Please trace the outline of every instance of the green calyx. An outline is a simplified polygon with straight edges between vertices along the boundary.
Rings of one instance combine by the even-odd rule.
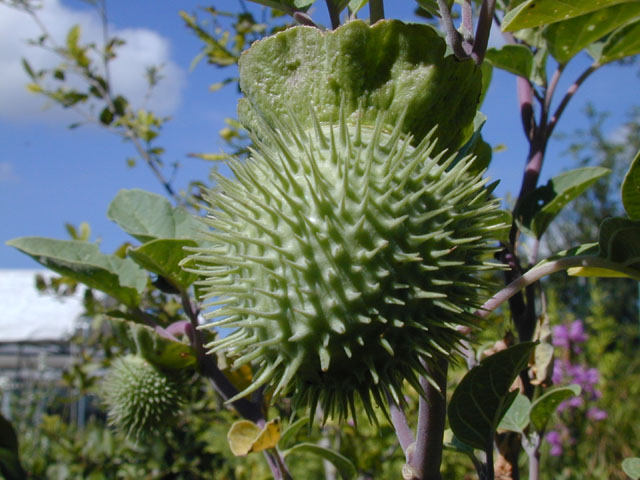
[[[312,27],[294,27],[257,42],[241,56],[239,65],[240,85],[245,97],[239,104],[239,120],[260,138],[268,138],[268,132],[263,132],[260,117],[285,117],[292,115],[307,128],[312,128],[311,109],[320,122],[337,122],[340,107],[352,121],[359,114],[361,123],[374,124],[379,112],[386,112],[386,122],[393,126],[402,118],[402,132],[412,136],[414,144],[418,143],[436,126],[436,151],[457,149],[471,134],[482,83],[480,70],[471,60],[459,61],[453,55],[445,56],[446,43],[433,28],[422,24],[407,24],[394,20],[384,20],[370,27],[362,21],[352,21],[333,31],[326,32]]]
[[[143,358],[135,355],[128,355],[116,359],[113,363],[101,386],[101,395],[107,407],[109,422],[129,437],[136,439],[155,434],[167,428],[179,413],[183,403],[183,396],[179,380],[162,372]]]
[[[238,357],[234,365],[252,364],[256,369],[253,384],[239,395],[246,395],[264,385],[275,397],[290,393],[297,406],[321,407],[325,416],[345,417],[356,413],[355,400],[360,399],[370,418],[375,418],[373,403],[385,407],[387,394],[402,405],[402,387],[405,380],[421,391],[417,375],[427,375],[425,367],[457,350],[461,337],[455,327],[476,323],[471,311],[479,307],[485,284],[477,274],[497,267],[486,260],[495,249],[495,237],[507,225],[481,174],[470,174],[471,158],[454,163],[454,156],[434,155],[435,143],[427,135],[416,147],[403,132],[402,121],[391,131],[387,113],[378,115],[373,126],[351,122],[344,108],[335,124],[320,122],[313,110],[299,122],[293,114],[260,125],[262,139],[255,138],[255,150],[247,162],[229,160],[235,179],[217,176],[218,188],[208,194],[211,248],[203,248],[191,257],[213,308],[208,314],[212,327],[222,326],[237,329],[231,334],[212,343],[209,348]],[[312,128],[306,128],[304,118],[311,118]]]

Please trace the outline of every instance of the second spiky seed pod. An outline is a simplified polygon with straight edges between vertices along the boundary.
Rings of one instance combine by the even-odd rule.
[[[109,422],[128,436],[134,439],[138,439],[155,434],[167,428],[179,413],[183,403],[183,397],[180,383],[178,379],[161,371],[142,357],[135,355],[126,355],[115,360],[101,386],[102,397],[107,407]]]

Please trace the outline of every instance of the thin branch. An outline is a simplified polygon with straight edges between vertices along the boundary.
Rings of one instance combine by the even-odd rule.
[[[380,20],[383,20],[385,17],[383,0],[369,0],[370,19],[370,23],[373,24]]]
[[[496,0],[483,0],[480,10],[472,53],[471,56],[477,65],[482,64],[487,48],[496,4]]]
[[[551,81],[548,86],[546,90],[543,106],[548,113],[550,110],[552,100],[559,81],[562,74],[566,65],[560,64],[553,74]]]
[[[460,59],[469,58],[463,47],[462,42],[462,38],[460,34],[456,29],[452,18],[450,9],[445,0],[437,0],[439,11],[441,18],[441,22],[446,34],[447,42],[451,48],[455,56]]]
[[[474,314],[480,317],[485,318],[503,303],[526,287],[538,281],[548,275],[564,270],[575,267],[590,267],[618,271],[640,281],[640,273],[636,270],[630,268],[603,258],[591,255],[578,255],[580,256],[568,257],[546,262],[535,267],[516,279],[493,296],[479,309]]]
[[[585,70],[574,83],[570,86],[558,107],[548,123],[546,131],[547,137],[550,137],[559,119],[570,100],[584,81],[602,65],[594,63]]]

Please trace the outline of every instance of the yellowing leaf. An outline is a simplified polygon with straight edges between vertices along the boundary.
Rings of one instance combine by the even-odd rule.
[[[621,272],[616,271],[598,267],[574,267],[567,270],[568,275],[573,276],[585,277],[628,278],[634,278]]]
[[[252,452],[256,452],[275,447],[280,439],[281,429],[280,418],[275,418],[267,423],[264,428],[260,429],[259,425],[247,420],[241,420],[234,423],[228,432],[227,437],[232,453],[236,456],[244,456]]]

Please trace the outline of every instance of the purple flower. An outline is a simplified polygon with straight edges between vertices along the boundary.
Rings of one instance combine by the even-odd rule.
[[[562,442],[562,438],[560,433],[556,430],[552,430],[547,433],[545,437],[547,441],[551,446],[550,453],[553,456],[559,456],[563,453]]]
[[[583,343],[587,340],[587,336],[584,331],[584,327],[581,320],[577,320],[572,322],[568,329],[568,337],[571,342],[575,344]]]
[[[568,328],[564,325],[558,325],[553,327],[553,334],[552,332],[553,337],[552,344],[556,347],[569,348],[569,332]]]
[[[606,419],[608,416],[607,412],[603,410],[596,407],[592,407],[588,410],[587,414],[588,418],[595,421],[600,421]]]

